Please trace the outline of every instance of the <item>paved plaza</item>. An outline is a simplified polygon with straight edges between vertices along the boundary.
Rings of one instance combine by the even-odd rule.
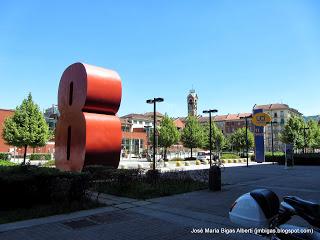
[[[42,239],[59,240],[69,239],[80,240],[106,240],[112,240],[169,239],[261,239],[257,236],[240,234],[208,234],[203,233],[195,234],[190,232],[195,228],[229,229],[235,227],[228,219],[228,213],[230,206],[237,197],[244,193],[257,188],[268,188],[274,191],[281,197],[288,195],[297,195],[303,198],[319,202],[320,196],[320,167],[308,166],[297,166],[286,171],[283,166],[273,165],[257,165],[248,167],[228,167],[222,172],[223,190],[219,192],[210,192],[206,190],[143,201],[106,195],[101,196],[100,200],[108,204],[108,207],[59,216],[0,225],[0,240],[38,240]],[[298,218],[294,218],[290,222],[302,225],[306,224]]]

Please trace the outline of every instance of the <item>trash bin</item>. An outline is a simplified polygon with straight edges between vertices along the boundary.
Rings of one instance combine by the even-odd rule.
[[[215,165],[214,165],[210,167],[209,172],[209,190],[214,191],[221,191],[221,170],[219,166]]]

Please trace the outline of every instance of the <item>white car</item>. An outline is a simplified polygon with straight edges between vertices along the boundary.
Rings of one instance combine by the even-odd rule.
[[[197,159],[201,161],[208,160],[210,159],[210,153],[206,151],[201,151],[203,152],[198,152],[197,157]]]

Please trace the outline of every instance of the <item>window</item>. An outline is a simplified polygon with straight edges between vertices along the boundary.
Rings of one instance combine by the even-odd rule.
[[[274,118],[277,118],[278,116],[277,112],[274,113]]]
[[[122,126],[122,131],[125,132],[129,132],[130,130],[129,126]]]

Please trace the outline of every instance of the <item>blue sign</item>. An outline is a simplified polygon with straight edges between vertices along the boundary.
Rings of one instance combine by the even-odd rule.
[[[261,163],[265,161],[265,156],[264,137],[264,127],[262,126],[255,126],[254,136],[255,142],[255,154],[256,162]],[[261,113],[264,111],[262,109],[254,109],[252,114]]]

